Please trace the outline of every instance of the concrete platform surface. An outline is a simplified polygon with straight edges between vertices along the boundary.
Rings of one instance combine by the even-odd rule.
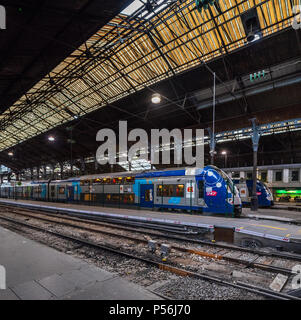
[[[133,219],[143,221],[149,221],[191,226],[198,227],[214,228],[214,226],[220,226],[234,228],[237,233],[256,236],[269,239],[273,239],[279,241],[290,242],[290,238],[301,242],[301,227],[297,225],[291,225],[285,222],[268,220],[256,220],[249,218],[236,218],[221,216],[209,216],[194,214],[165,212],[161,212],[149,210],[124,209],[96,206],[91,206],[74,204],[56,203],[38,201],[22,200],[0,199],[0,203],[9,203],[28,206],[29,207],[57,209],[67,212],[82,213],[99,216],[118,217],[125,219]]]
[[[0,227],[0,265],[4,266],[6,270],[6,290],[0,290],[0,300],[156,300],[160,299],[158,296],[143,288],[127,281],[114,274],[110,273],[84,261],[77,259],[31,240],[25,238],[6,229]]]
[[[274,208],[259,208],[257,212],[254,212],[249,209],[251,208],[243,208],[243,214],[245,217],[249,217],[255,215],[262,219],[263,218],[267,217],[268,219],[272,219],[286,222],[295,221],[300,221],[301,223],[301,212],[293,211],[288,210],[283,207],[281,207],[276,209]]]

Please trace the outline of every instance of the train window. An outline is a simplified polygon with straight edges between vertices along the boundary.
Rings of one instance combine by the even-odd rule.
[[[65,192],[65,187],[59,187],[59,194],[64,194]]]
[[[248,172],[247,175],[247,179],[252,179],[252,172]]]
[[[112,180],[113,184],[122,184],[122,182],[123,178],[121,177],[116,177],[118,178],[113,178]]]
[[[199,181],[198,184],[199,194],[199,198],[203,199],[204,197],[204,181]]]
[[[275,180],[278,181],[282,181],[282,171],[276,171],[275,176]]]
[[[261,180],[265,182],[267,181],[267,172],[262,172],[261,175]]]
[[[36,193],[40,193],[41,191],[41,187],[39,186],[35,186],[34,189],[35,194]]]
[[[131,184],[135,182],[135,177],[127,177],[124,179],[124,183],[126,183]]]
[[[96,184],[100,184],[104,181],[101,181],[104,179],[96,178],[98,179],[91,180],[93,181],[93,185]]]
[[[127,204],[134,203],[134,195],[132,194],[127,194],[129,195],[124,195],[123,198],[123,203]]]
[[[170,184],[168,185],[159,185],[157,186],[156,195],[158,197],[184,197],[184,185],[181,184],[177,185]]]
[[[184,197],[184,185],[177,185],[176,188],[176,197]]]
[[[119,194],[107,194],[106,197],[106,201],[109,202],[118,202],[120,201],[120,197]]]
[[[113,194],[111,200],[111,201],[115,202],[119,202],[120,200],[120,195],[118,194]]]
[[[51,191],[54,191],[55,190],[55,186],[53,184],[51,187]]]
[[[111,178],[104,178],[103,181],[104,184],[110,184],[111,182]]]
[[[158,197],[162,197],[163,196],[162,189],[163,191],[163,186],[162,185],[158,185],[157,188],[157,195]]]
[[[89,186],[90,184],[90,180],[81,180],[80,183],[81,186]]]
[[[293,170],[291,173],[291,181],[299,181],[299,171],[297,170]]]
[[[173,191],[174,185],[163,185],[163,197],[172,197],[173,195]]]

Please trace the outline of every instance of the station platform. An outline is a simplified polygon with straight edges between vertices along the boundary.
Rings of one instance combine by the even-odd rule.
[[[6,290],[0,290],[0,300],[160,300],[161,298],[149,291],[135,284],[126,281],[115,274],[103,270],[82,260],[77,259],[14,233],[4,228],[0,227],[0,265],[4,266],[6,270]]]
[[[59,212],[82,214],[100,217],[118,218],[143,222],[150,222],[162,224],[166,224],[181,225],[194,228],[202,228],[208,230],[208,238],[213,240],[212,236],[217,228],[232,229],[234,234],[233,243],[240,245],[250,239],[257,239],[262,247],[275,247],[280,246],[285,250],[301,253],[301,226],[281,221],[258,219],[250,218],[246,217],[242,218],[236,218],[221,216],[207,216],[203,215],[167,212],[161,212],[149,210],[135,209],[123,209],[107,207],[91,206],[72,204],[43,202],[37,201],[0,199],[0,203],[12,204],[29,208],[37,208]]]
[[[274,206],[272,207],[275,209],[282,209],[290,211],[295,211],[299,212],[300,215],[301,213],[301,203],[281,202],[276,202]]]
[[[292,223],[301,224],[301,212],[289,210],[284,207],[278,207],[276,208],[273,207],[269,208],[259,208],[258,211],[254,212],[249,208],[243,208],[243,217],[254,218],[271,220],[283,222],[287,222]]]

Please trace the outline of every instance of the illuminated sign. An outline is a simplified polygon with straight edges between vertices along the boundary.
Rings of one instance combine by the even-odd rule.
[[[301,190],[276,190],[276,193],[279,194],[301,194]]]
[[[190,198],[191,199],[195,197],[195,184],[193,183],[188,183],[190,184],[186,186],[186,198]]]

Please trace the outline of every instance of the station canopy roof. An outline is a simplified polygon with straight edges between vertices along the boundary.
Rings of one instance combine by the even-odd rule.
[[[198,11],[194,0],[180,1],[161,0],[145,2],[136,1],[106,24],[66,58],[0,115],[0,152],[58,126],[78,118],[86,114],[113,103],[118,100],[158,82],[232,52],[248,44],[242,16],[252,9],[256,11],[260,27],[257,31],[257,37],[265,37],[291,27],[293,19],[293,6],[300,4],[300,0],[220,0],[206,10]]]

